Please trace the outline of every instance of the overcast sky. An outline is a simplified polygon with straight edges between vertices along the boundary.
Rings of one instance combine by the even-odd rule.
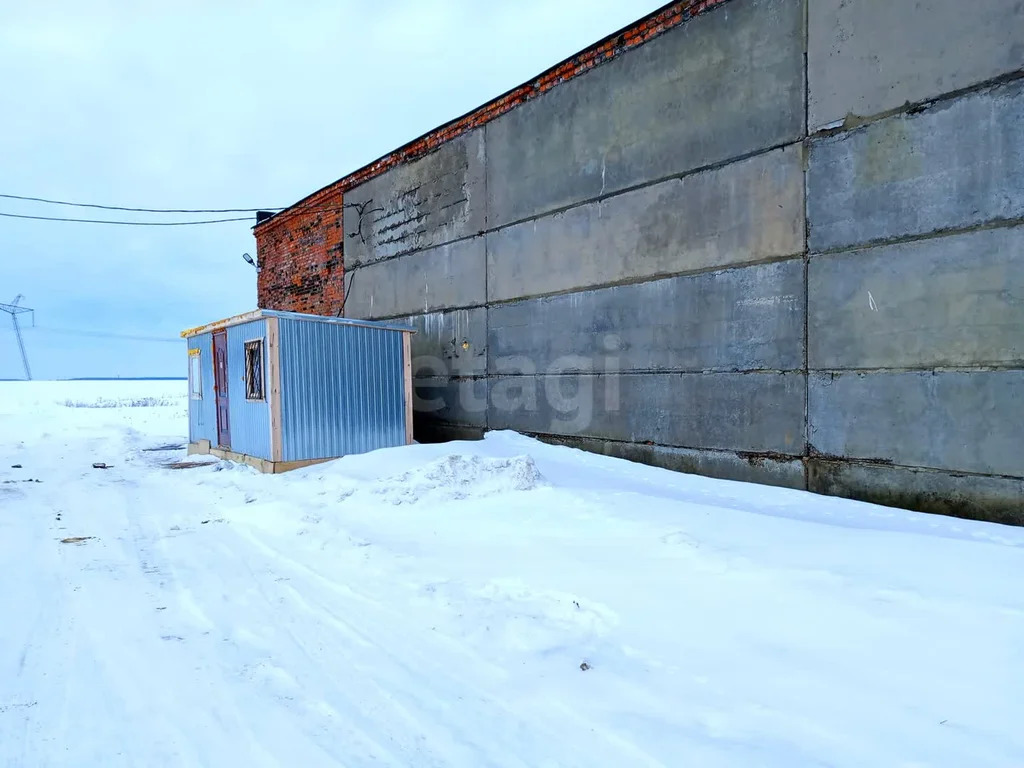
[[[407,2],[403,0],[272,2],[110,0],[0,3],[0,193],[125,206],[160,208],[283,207],[438,125],[473,108],[663,4],[657,0],[558,0]],[[255,307],[255,271],[241,260],[242,252],[256,253],[249,222],[190,227],[122,227],[0,219],[0,303],[24,293],[24,304],[35,308],[37,328],[24,332],[34,378],[185,375],[185,358],[179,330]],[[132,215],[0,200],[0,213],[122,219]],[[23,375],[8,315],[0,313],[0,379]],[[152,337],[141,340],[109,338],[84,332]]]

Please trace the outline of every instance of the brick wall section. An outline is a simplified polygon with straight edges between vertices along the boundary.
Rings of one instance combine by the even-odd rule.
[[[342,200],[341,187],[333,185],[316,193],[305,201],[301,207],[291,209],[256,228],[258,262],[261,268],[258,278],[258,307],[332,316],[340,315],[343,306],[344,290]]]
[[[255,227],[258,260],[262,268],[258,280],[258,307],[323,315],[340,315],[344,302],[342,211],[344,192],[400,164],[420,158],[447,142],[487,123],[564,82],[580,75],[728,0],[683,0],[666,6],[555,66],[535,78],[471,112],[440,127],[311,195]]]

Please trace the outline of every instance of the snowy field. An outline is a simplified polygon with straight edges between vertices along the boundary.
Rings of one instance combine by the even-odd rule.
[[[11,383],[0,383],[0,766],[41,766],[616,766],[1024,766],[1024,530],[910,513],[812,495],[681,475],[498,433],[481,442],[395,448],[273,477],[221,461],[183,470],[164,466],[185,459],[186,405],[184,382]]]

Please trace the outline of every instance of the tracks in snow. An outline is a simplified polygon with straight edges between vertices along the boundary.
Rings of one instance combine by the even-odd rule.
[[[37,604],[8,606],[19,622],[11,623],[0,659],[16,668],[15,685],[0,696],[0,742],[16,745],[12,764],[200,765],[534,765],[553,758],[565,764],[595,763],[607,758],[610,741],[594,737],[589,723],[577,717],[573,734],[565,733],[566,712],[538,697],[479,647],[467,644],[436,601],[422,599],[415,585],[395,585],[387,564],[353,541],[353,556],[323,572],[296,542],[246,525],[216,522],[218,500],[183,474],[158,470],[159,454],[144,452],[137,435],[127,430],[121,445],[84,445],[78,454],[104,451],[124,458],[111,471],[82,471],[71,488],[42,485],[4,510],[21,517],[4,545],[6,555],[28,556],[33,564],[8,593]],[[80,546],[59,544],[58,538],[70,535],[96,536]],[[633,747],[617,750],[634,765],[647,762]],[[121,744],[120,754],[108,755],[110,743]]]

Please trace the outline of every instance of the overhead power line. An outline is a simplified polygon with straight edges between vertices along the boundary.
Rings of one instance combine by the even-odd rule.
[[[309,213],[334,213],[342,211],[344,207],[339,205],[295,204],[288,206],[249,208],[156,208],[117,206],[101,204],[66,201],[37,197],[2,193],[0,198],[28,202],[83,208],[140,213],[165,214],[242,213],[256,213],[265,212],[274,214],[286,211]],[[157,222],[81,219],[62,217],[35,216],[26,214],[0,213],[2,217],[49,221],[137,226],[175,226],[222,223],[251,220],[247,217],[177,222]]]
[[[125,334],[113,332],[57,328],[45,326],[36,326],[34,330],[49,333],[88,337],[157,342],[170,343],[181,343],[181,339],[168,337]]]
[[[97,330],[91,330],[60,328],[45,326],[34,326],[23,330],[27,331],[86,337],[119,339],[124,340],[171,343],[181,344],[181,337],[173,337],[127,334]],[[6,305],[0,305],[0,312]]]
[[[172,221],[173,222],[141,221],[99,220],[40,216],[6,213],[0,212],[0,217],[45,221],[100,224],[131,226],[185,226],[198,225],[245,221],[252,221],[252,217],[241,217],[206,220]]]
[[[160,213],[253,213],[260,211],[280,211],[288,207],[233,208],[211,209],[167,209],[117,206],[56,200],[44,198],[9,194],[0,194],[0,198],[66,206],[108,210],[133,212]]]

